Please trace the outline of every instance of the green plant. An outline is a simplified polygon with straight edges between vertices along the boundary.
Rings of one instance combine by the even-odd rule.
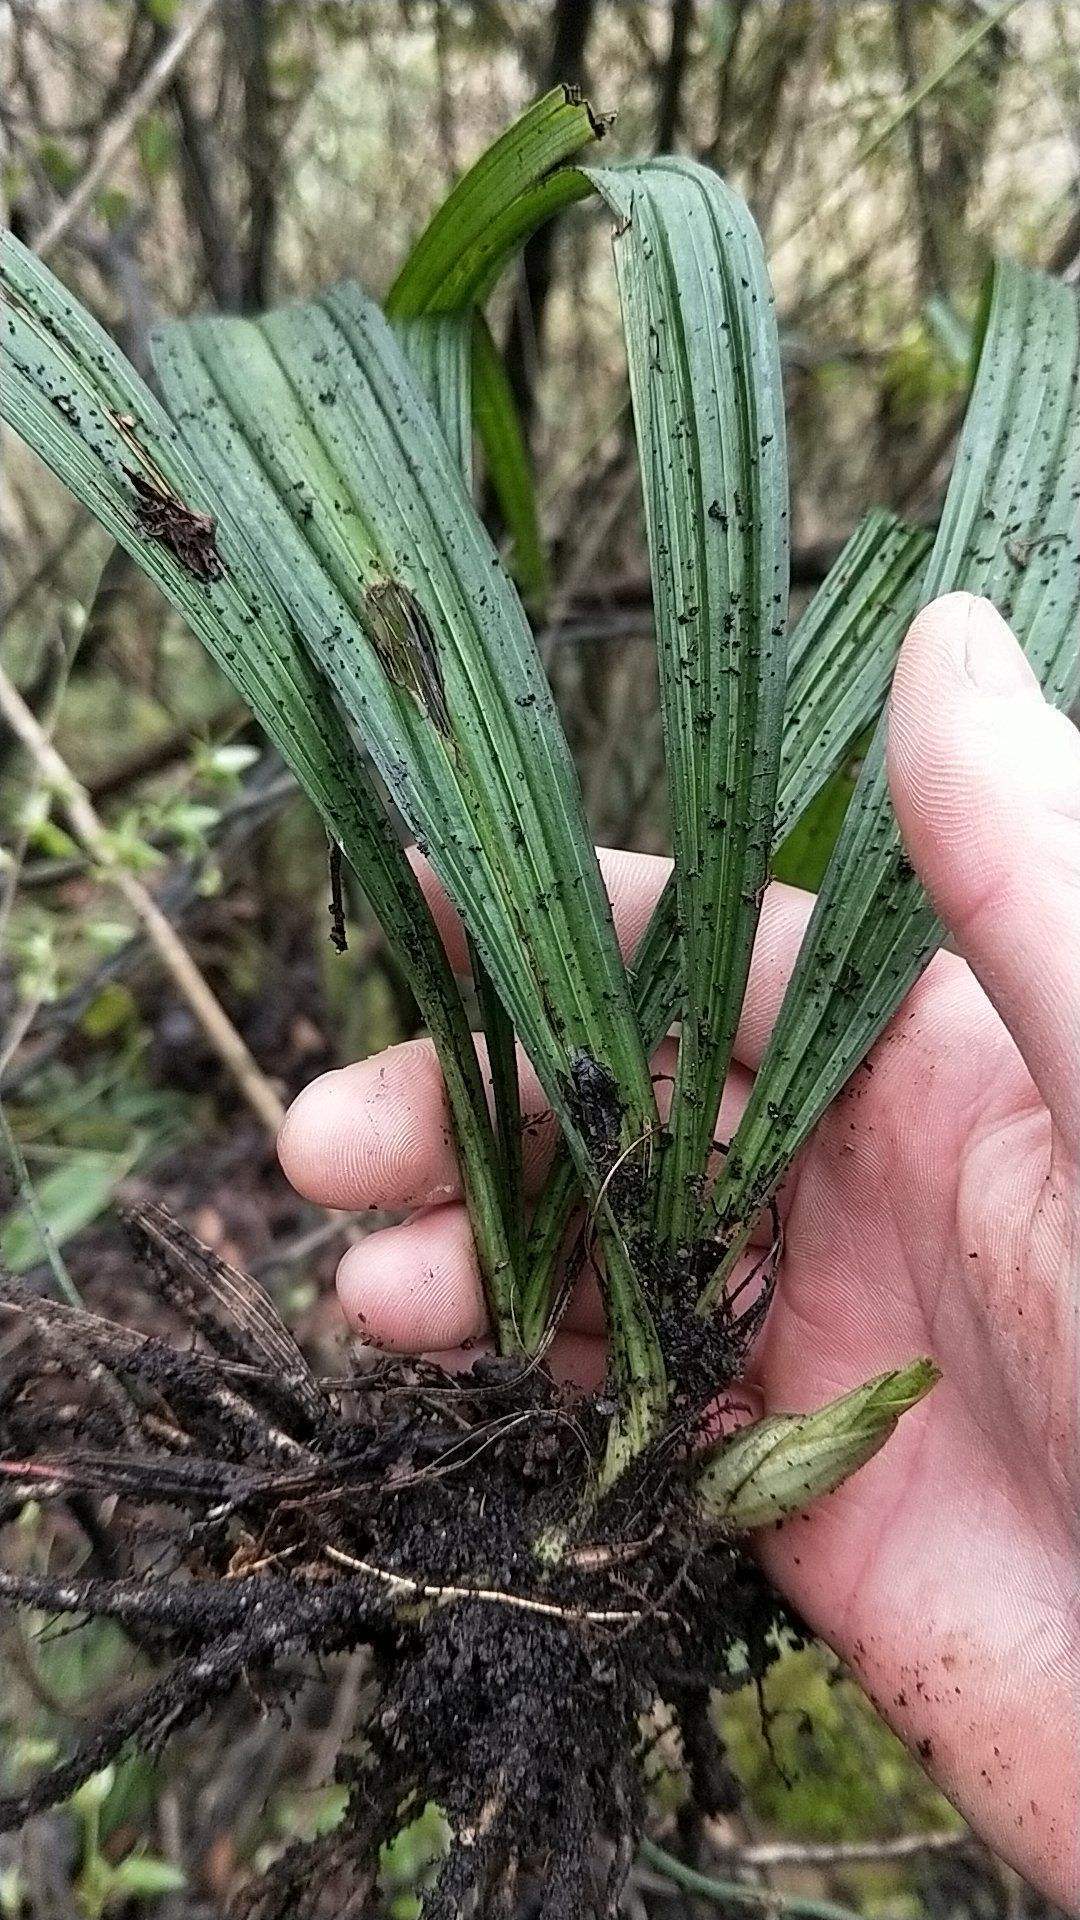
[[[117,1823],[117,1812],[124,1805],[128,1784],[111,1765],[86,1777],[68,1803],[77,1833],[77,1861],[72,1888],[78,1912],[88,1920],[103,1920],[109,1913],[132,1910],[132,1903],[149,1902],[186,1887],[185,1875],[171,1863],[137,1848],[114,1860],[106,1850],[110,1833]],[[57,1741],[41,1737],[11,1741],[7,1757],[9,1771],[15,1775],[56,1757]],[[13,1864],[0,1878],[0,1913],[17,1920],[30,1913],[30,1895],[19,1867]]]
[[[102,1850],[101,1820],[103,1811],[115,1785],[115,1769],[110,1766],[86,1779],[74,1795],[71,1803],[80,1827],[80,1863],[75,1889],[79,1910],[89,1920],[100,1920],[134,1900],[151,1900],[185,1888],[185,1876],[172,1863],[135,1850],[113,1863]]]
[[[182,1657],[145,1716],[114,1725],[111,1743],[196,1711],[246,1672],[313,1646],[379,1641],[386,1670],[371,1759],[352,1762],[350,1811],[311,1867],[287,1870],[251,1911],[282,1913],[343,1872],[370,1886],[379,1838],[430,1798],[445,1805],[457,1838],[425,1911],[448,1916],[470,1895],[503,1912],[529,1849],[558,1853],[544,1912],[612,1911],[643,1813],[631,1755],[642,1701],[665,1688],[672,1643],[718,1658],[736,1640],[763,1662],[772,1618],[733,1537],[804,1506],[866,1461],[936,1377],[919,1358],[808,1417],[777,1416],[704,1450],[696,1445],[707,1409],[740,1372],[768,1306],[780,1229],[749,1306],[728,1285],[733,1266],[814,1124],[865,1055],[942,938],[890,813],[880,715],[900,637],[917,607],[948,587],[988,593],[1009,617],[1053,699],[1077,691],[1080,318],[1069,290],[1005,262],[995,267],[977,331],[978,368],[937,536],[871,514],[789,637],[787,617],[787,487],[779,355],[766,267],[749,213],[720,179],[688,161],[571,165],[607,128],[561,88],[541,101],[462,179],[417,244],[381,311],[351,284],[257,320],[205,319],[165,329],[154,349],[163,407],[61,286],[12,239],[5,243],[6,416],[166,593],[257,713],[353,867],[403,964],[442,1065],[500,1362],[458,1390],[452,1510],[435,1474],[412,1468],[427,1379],[383,1374],[406,1409],[343,1422],[268,1309],[152,1221],[141,1231],[223,1300],[241,1300],[248,1355],[276,1371],[224,1425],[213,1372],[186,1381],[185,1420],[205,1444],[199,1498],[228,1489],[228,1518],[292,1557],[279,1571],[151,1595],[137,1581],[73,1588],[22,1580],[13,1596],[153,1623]],[[521,602],[471,503],[471,425],[476,421],[530,591],[543,590],[539,523],[506,384],[482,317],[483,301],[514,250],[552,213],[594,193],[611,212],[652,573],[676,864],[630,970],[621,962],[573,768]],[[706,1173],[771,855],[874,728],[772,1040],[714,1190]],[[601,1252],[613,1371],[609,1392],[569,1410],[539,1366],[570,1282],[594,1239]],[[356,736],[467,927],[492,1078],[493,1121],[463,1001]],[[237,1464],[279,1445],[264,1429],[270,1403],[306,1473],[348,1475],[378,1455],[391,1489],[302,1531],[277,1482]],[[523,1206],[515,1046],[533,1060],[566,1148],[530,1220]],[[660,1126],[648,1057],[674,1018],[681,1026],[670,1117]],[[4,1813],[17,1818],[103,1756],[101,1741]],[[609,1887],[589,1890],[592,1826],[616,1831]],[[681,1586],[690,1565],[712,1608],[709,1650]],[[114,1354],[116,1338],[52,1310],[49,1325]],[[220,1523],[204,1563],[233,1574],[236,1543]],[[535,1424],[576,1434],[555,1456],[532,1450]],[[148,1498],[165,1470],[157,1460],[124,1470]],[[88,1466],[52,1461],[56,1487],[86,1486]],[[491,1672],[480,1707],[464,1698],[462,1673]],[[575,1207],[585,1214],[559,1281],[559,1257]],[[630,1557],[641,1569],[630,1608],[617,1571]],[[217,1649],[199,1662],[189,1650],[200,1619]],[[578,1701],[566,1714],[547,1697],[562,1686]]]

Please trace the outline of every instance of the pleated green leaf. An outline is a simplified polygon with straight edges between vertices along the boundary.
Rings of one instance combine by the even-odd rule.
[[[902,639],[918,606],[921,580],[934,541],[930,530],[911,526],[882,508],[868,514],[847,541],[792,632],[789,645],[788,683],[776,811],[773,825],[774,845],[779,846],[829,776],[844,762],[861,734],[882,708]]]
[[[468,489],[472,484],[473,315],[433,313],[411,321],[392,322],[394,332],[422,387]],[[486,1043],[495,1114],[495,1134],[502,1213],[507,1225],[514,1271],[519,1275],[524,1235],[522,1124],[514,1029],[475,947],[470,941],[470,955],[477,1006]]]
[[[484,452],[487,477],[495,494],[510,543],[507,564],[534,618],[543,609],[550,586],[548,560],[541,527],[529,453],[509,379],[485,317],[477,312],[474,325],[473,386],[475,426]]]
[[[792,632],[773,834],[774,854],[880,712],[903,636],[917,608],[920,579],[934,538],[927,530],[911,527],[884,510],[875,510],[860,523]],[[678,950],[676,889],[673,876],[661,895],[635,956],[631,977],[635,1006],[649,1048],[654,1047],[686,1003]]]
[[[535,103],[480,158],[456,184],[413,247],[386,299],[387,315],[407,319],[423,313],[464,310],[480,300],[529,232],[560,208],[588,195],[591,186],[561,164],[603,136],[611,121],[595,114],[574,87],[557,86]]]
[[[227,497],[251,533],[261,567],[370,752],[394,799],[458,910],[568,1138],[585,1190],[594,1197],[609,1276],[614,1354],[624,1381],[634,1380],[631,1423],[639,1444],[663,1402],[663,1369],[623,1231],[613,1219],[606,1178],[620,1152],[638,1152],[655,1127],[652,1087],[572,762],[520,602],[473,510],[449,448],[381,313],[354,288],[344,286],[310,306],[287,309],[259,321],[211,320],[168,329],[156,346],[156,364],[169,405],[215,492]]]
[[[759,237],[744,203],[714,174],[690,161],[662,160],[640,166],[589,170],[616,219],[614,249],[643,486],[660,669],[663,726],[671,805],[681,973],[686,995],[671,1117],[660,1182],[658,1228],[675,1248],[687,1244],[699,1217],[705,1171],[745,985],[770,848],[784,698],[788,577],[788,507],[783,394],[773,300]]]
[[[210,320],[168,329],[155,348],[159,375],[176,418],[217,489],[230,490],[253,533],[262,565],[371,752],[394,798],[462,915],[557,1109],[580,1140],[568,1084],[577,1055],[609,1047],[596,1064],[613,1080],[631,1126],[647,1124],[652,1095],[574,772],[521,606],[472,509],[453,458],[377,307],[346,286],[310,306],[286,309],[258,321]]]
[[[1009,262],[993,271],[977,371],[940,525],[921,588],[920,603],[957,588],[988,596],[1012,625],[1052,703],[1064,707],[1080,689],[1080,307],[1074,290]],[[943,930],[904,854],[891,804],[885,766],[886,722],[883,717],[871,744],[747,1109],[727,1155],[715,1197],[717,1228],[728,1255],[703,1297],[703,1311],[715,1300],[731,1258],[818,1119],[870,1048],[943,938]]]
[[[461,1150],[463,1174],[495,1326],[509,1328],[510,1267],[505,1221],[501,1215],[488,1110],[464,1011],[439,935],[329,690],[301,646],[288,614],[261,571],[246,528],[205,480],[185,450],[175,427],[108,336],[39,261],[8,234],[0,244],[0,288],[5,296],[1,398],[4,417],[160,587],[257,715],[354,868],[403,965],[440,1057]]]
[[[393,321],[392,329],[400,347],[428,401],[468,491],[473,487],[472,423],[473,398],[472,357],[472,316],[468,313],[438,313]]]
[[[842,826],[855,784],[855,772],[845,766],[830,780],[786,837],[777,851],[772,864],[772,875],[775,880],[814,892],[819,889]]]
[[[442,277],[422,286],[415,295],[423,303],[413,306],[414,289],[395,286],[387,298],[386,311],[393,320],[425,312],[462,311],[484,304],[500,276],[531,235],[548,220],[591,195],[595,188],[585,173],[573,166],[565,166],[528,186],[497,208],[480,232],[475,243],[456,257],[451,251],[439,260]]]
[[[773,853],[826,787],[880,711],[903,636],[917,608],[921,579],[934,536],[882,510],[873,510],[845,544],[828,575],[792,631],[789,643],[789,668],[773,834]],[[630,978],[635,1010],[648,1052],[652,1052],[684,1007],[675,883],[671,877],[660,897],[635,955]],[[526,1258],[521,1326],[530,1347],[542,1337],[554,1268],[577,1192],[572,1163],[560,1155],[533,1215]]]

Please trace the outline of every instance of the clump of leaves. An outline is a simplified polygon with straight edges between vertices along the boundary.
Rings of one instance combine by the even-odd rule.
[[[366,1911],[382,1840],[436,1800],[454,1837],[424,1912],[506,1914],[536,1866],[541,1915],[614,1914],[644,1818],[639,1731],[660,1697],[700,1731],[702,1686],[737,1641],[760,1671],[774,1617],[738,1535],[798,1509],[864,1463],[935,1378],[921,1359],[808,1416],[777,1416],[702,1447],[705,1415],[741,1371],[768,1309],[780,1244],[775,1192],[816,1121],[867,1052],[942,936],[900,844],[885,781],[881,711],[900,638],[916,608],[949,587],[988,593],[1011,621],[1050,695],[1063,704],[1079,686],[1080,315],[1070,291],[1005,262],[994,269],[978,331],[978,368],[937,536],[871,513],[789,634],[786,471],[779,353],[766,265],[746,207],[720,179],[689,161],[571,165],[606,127],[562,88],[540,101],[460,182],[415,247],[381,311],[353,284],[255,320],[209,318],[165,329],[154,348],[163,406],[64,289],[10,237],[4,247],[6,417],[160,585],[259,716],[319,811],[400,955],[442,1064],[498,1352],[462,1381],[410,1363],[318,1382],[266,1298],[156,1215],[134,1223],[148,1281],[202,1337],[185,1349],[4,1288],[27,1333],[0,1407],[10,1495],[118,1497],[123,1572],[108,1582],[5,1576],[7,1598],[47,1609],[108,1614],[173,1664],[164,1678],[0,1814],[9,1823],[63,1796],[132,1740],[154,1746],[245,1677],[271,1696],[295,1686],[301,1656],[368,1644],[378,1685],[338,1769],[350,1796],[343,1824],[250,1891],[250,1914]],[[531,589],[539,588],[537,518],[505,382],[481,309],[511,253],[552,213],[592,194],[610,210],[650,549],[675,858],[673,875],[629,970],[619,955],[574,771],[521,601],[470,499],[475,422]],[[772,852],[871,728],[873,734],[767,1054],[713,1190],[706,1174]],[[596,1244],[612,1355],[604,1394],[571,1399],[542,1364],[569,1286]],[[495,1100],[492,1119],[463,999],[356,737],[463,919],[471,944]],[[523,1202],[515,1048],[533,1061],[564,1136],[564,1151],[530,1219]],[[673,1020],[681,1023],[670,1117],[660,1124],[648,1057]],[[734,1264],[763,1218],[775,1231],[751,1288],[731,1283]]]

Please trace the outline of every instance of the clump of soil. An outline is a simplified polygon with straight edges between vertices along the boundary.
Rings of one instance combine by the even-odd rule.
[[[350,1798],[342,1825],[318,1841],[294,1848],[241,1898],[247,1920],[369,1913],[380,1846],[433,1800],[444,1809],[454,1840],[424,1910],[428,1920],[512,1914],[527,1883],[540,1920],[614,1916],[645,1818],[641,1763],[661,1701],[680,1716],[687,1766],[706,1799],[728,1790],[703,1707],[735,1642],[753,1674],[769,1663],[777,1607],[733,1543],[700,1537],[685,1490],[694,1419],[687,1414],[602,1503],[586,1498],[603,1448],[609,1405],[561,1389],[541,1366],[485,1359],[463,1380],[421,1363],[381,1361],[342,1379],[318,1379],[260,1287],[209,1254],[157,1209],[131,1218],[142,1278],[188,1332],[183,1346],[38,1297],[12,1281],[0,1283],[0,1304],[20,1316],[0,1395],[0,1523],[32,1496],[66,1499],[92,1539],[97,1578],[75,1581],[0,1573],[0,1598],[54,1612],[111,1617],[168,1670],[139,1699],[120,1708],[64,1763],[0,1805],[0,1831],[61,1800],[131,1741],[152,1751],[243,1681],[267,1702],[288,1697],[312,1659],[367,1646],[374,1680],[337,1764]],[[96,1502],[113,1502],[105,1529]]]

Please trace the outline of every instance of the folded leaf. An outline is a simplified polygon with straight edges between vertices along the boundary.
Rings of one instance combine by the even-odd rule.
[[[814,1500],[833,1490],[863,1465],[889,1440],[901,1415],[918,1403],[939,1379],[939,1371],[932,1361],[921,1358],[904,1368],[881,1375],[813,1412],[799,1415],[773,1415],[743,1429],[712,1452],[695,1475],[695,1495],[699,1510],[710,1522],[735,1531],[746,1531],[772,1524],[802,1510]]]
[[[589,170],[615,217],[614,249],[642,476],[660,668],[663,726],[671,805],[680,964],[685,1000],[672,1106],[658,1198],[658,1230],[675,1249],[688,1243],[701,1210],[703,1182],[750,960],[770,848],[784,698],[788,577],[788,506],[783,393],[773,301],[759,236],[744,203],[714,173],[689,161],[661,160],[642,166]]]
[[[588,181],[559,164],[604,135],[608,122],[596,116],[571,88],[557,87],[536,103],[463,175],[413,247],[388,296],[385,309],[395,322],[450,311],[466,319],[483,302],[496,278],[538,224],[591,191]],[[475,312],[473,391],[477,431],[486,456],[488,476],[511,540],[510,568],[528,604],[541,608],[549,582],[532,473],[515,399],[485,319]]]
[[[589,194],[591,185],[561,164],[604,135],[610,122],[595,113],[574,87],[558,86],[542,97],[501,136],[458,181],[411,250],[385,301],[386,311],[392,318],[410,318],[422,313],[462,311],[484,297],[491,283],[533,227],[560,207]]]

